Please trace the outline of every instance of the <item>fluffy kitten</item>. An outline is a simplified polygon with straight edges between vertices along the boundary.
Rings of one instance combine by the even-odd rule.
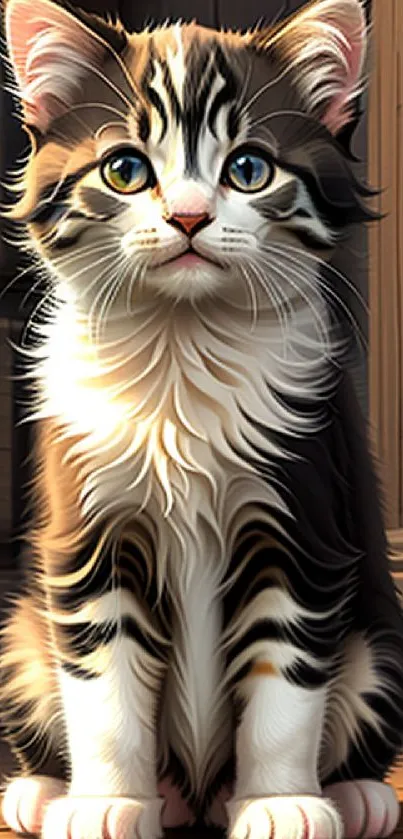
[[[339,275],[327,264],[351,224],[371,218],[344,141],[361,81],[366,39],[364,12],[358,0],[318,0],[278,27],[240,34],[180,24],[129,35],[121,26],[41,0],[10,0],[6,10],[6,33],[32,150],[14,217],[24,223],[53,289],[27,369],[35,381],[32,417],[36,426],[35,516],[30,533],[28,585],[4,629],[2,719],[23,773],[7,787],[3,809],[10,828],[41,832],[45,839],[127,839],[134,834],[153,839],[164,825],[203,819],[226,824],[231,837],[326,838],[387,836],[394,828],[399,814],[394,792],[382,781],[401,749],[403,724],[402,617],[389,572],[376,487],[353,405],[351,423],[343,419],[353,397],[338,364],[343,347],[335,303]],[[58,760],[67,785],[48,775],[48,756]]]

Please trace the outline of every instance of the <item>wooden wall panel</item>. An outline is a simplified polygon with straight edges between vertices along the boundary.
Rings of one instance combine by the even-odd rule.
[[[386,498],[387,526],[394,531],[392,539],[396,547],[400,537],[396,534],[403,526],[403,452],[402,433],[403,411],[403,344],[402,335],[403,313],[402,303],[403,277],[401,244],[403,240],[402,207],[403,185],[402,150],[403,144],[402,121],[402,71],[403,25],[402,0],[373,0],[373,37],[371,63],[371,80],[369,96],[369,124],[368,147],[369,179],[371,184],[384,188],[379,201],[380,210],[386,216],[378,223],[371,226],[369,233],[369,257],[370,351],[369,362],[370,412],[371,433],[375,452],[379,459]]]

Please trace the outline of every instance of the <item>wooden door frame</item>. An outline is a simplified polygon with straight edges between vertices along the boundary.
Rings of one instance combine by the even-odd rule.
[[[368,239],[369,253],[369,407],[370,431],[375,455],[380,465],[380,475],[384,489],[386,521],[391,547],[397,570],[403,570],[403,110],[402,105],[403,83],[403,0],[372,0],[372,31],[369,68],[370,73],[368,127],[368,168],[370,184],[383,190],[379,198],[379,209],[386,216],[382,220],[370,226]]]

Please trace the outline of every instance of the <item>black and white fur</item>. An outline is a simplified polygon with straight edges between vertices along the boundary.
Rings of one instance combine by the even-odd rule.
[[[32,421],[53,423],[69,462],[77,463],[79,520],[73,549],[61,533],[45,549],[40,510],[33,529],[37,576],[6,627],[3,659],[5,726],[27,774],[42,770],[49,750],[61,755],[69,776],[68,795],[49,804],[42,829],[44,836],[116,836],[118,820],[107,815],[122,797],[132,802],[128,824],[151,838],[160,831],[158,785],[170,775],[194,816],[214,820],[214,798],[225,782],[234,788],[227,806],[231,837],[341,836],[341,813],[321,788],[351,779],[370,783],[363,791],[367,839],[393,830],[393,802],[381,783],[401,750],[403,725],[402,616],[390,577],[377,491],[352,392],[340,366],[344,344],[330,258],[352,224],[371,219],[362,201],[370,193],[355,180],[351,161],[337,134],[359,87],[363,56],[356,57],[364,15],[358,0],[321,0],[276,31],[226,35],[179,25],[136,36],[40,0],[32,56],[15,28],[29,12],[27,0],[11,0],[8,23],[11,53],[36,146],[20,214],[54,283],[54,307],[39,327],[40,341],[30,354],[36,385]],[[139,147],[152,163],[159,189],[132,196],[112,195],[100,177],[99,160],[113,142]],[[219,180],[226,156],[245,142],[265,149],[272,159],[274,177],[265,191],[252,196],[225,190]],[[45,618],[48,654],[31,651],[32,662],[46,671],[53,686],[48,703],[31,698],[26,657],[16,642],[18,622],[26,612]],[[191,271],[174,263],[187,247],[183,233],[166,221],[176,212],[195,212],[198,207],[211,221],[193,236],[192,247],[206,260]],[[30,780],[12,782],[3,809],[12,828],[27,824],[19,809]],[[57,487],[46,486],[46,452],[42,454],[40,492],[57,495]],[[57,152],[54,174],[42,168],[52,143]],[[95,140],[97,156],[89,161],[87,135]],[[319,34],[325,41],[323,62],[317,58]],[[28,720],[21,723],[21,708],[29,707]]]

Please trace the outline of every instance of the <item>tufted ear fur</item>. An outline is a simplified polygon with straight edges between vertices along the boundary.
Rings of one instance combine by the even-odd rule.
[[[273,30],[265,30],[252,36],[256,46],[274,50],[290,68],[300,92],[309,112],[316,114],[333,134],[337,134],[351,118],[354,99],[360,92],[361,77],[366,51],[366,20],[361,0],[316,0]]]
[[[10,0],[6,8],[5,19],[6,38],[15,75],[21,94],[25,122],[43,134],[53,120],[64,113],[76,99],[83,78],[90,73],[99,70],[107,54],[112,48],[105,38],[109,30],[118,38],[119,30],[94,17],[94,27],[89,24],[91,16],[80,13],[76,15],[48,0]]]

